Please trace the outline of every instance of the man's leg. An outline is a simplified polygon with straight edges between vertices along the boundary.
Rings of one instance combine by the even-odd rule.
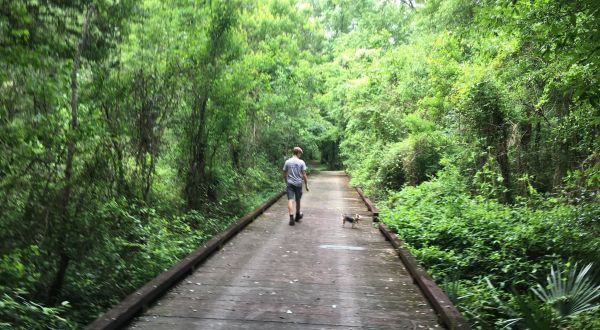
[[[289,185],[287,187],[288,207],[289,216],[290,220],[289,221],[289,225],[293,225],[295,224],[294,217],[294,205],[295,193],[293,189],[294,188]]]
[[[298,187],[296,187],[295,195],[296,199],[296,210],[295,221],[300,221],[301,218],[302,220],[303,215],[300,211],[301,207],[302,189],[302,186]]]
[[[294,199],[289,199],[288,202],[288,207],[289,215],[294,215]]]
[[[289,221],[289,225],[293,225],[295,224],[294,217],[294,201],[295,200],[291,199],[289,200],[288,201]]]

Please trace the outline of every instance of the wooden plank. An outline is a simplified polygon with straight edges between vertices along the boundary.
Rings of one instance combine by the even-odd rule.
[[[359,325],[337,324],[330,322],[320,324],[313,321],[306,322],[302,322],[286,315],[281,317],[275,321],[244,319],[213,319],[186,317],[145,316],[139,319],[139,323],[132,327],[132,329],[155,330],[198,329],[209,329],[246,330],[250,329],[271,330],[318,330],[329,329],[333,330],[364,329],[389,330],[398,330],[405,329],[409,330],[420,329],[428,329],[425,326],[419,327],[419,323],[413,321],[387,322],[387,324],[368,325],[368,324]]]
[[[199,291],[193,292],[171,292],[163,296],[153,307],[170,304],[174,301],[188,301],[199,307],[216,306],[224,302],[239,304],[254,303],[276,304],[284,302],[288,304],[299,305],[329,306],[336,305],[342,308],[350,307],[354,305],[366,306],[365,309],[379,307],[393,310],[395,306],[402,305],[417,309],[428,304],[422,300],[422,294],[420,290],[413,291],[404,289],[401,293],[390,289],[395,295],[376,292],[344,292],[347,297],[342,300],[339,299],[340,292],[336,290],[312,290],[300,289],[294,290],[289,295],[287,290],[280,288],[261,287],[257,288],[243,287],[227,287],[228,293],[225,297],[216,294],[224,288],[216,286],[209,286]]]
[[[448,297],[428,274],[411,253],[403,247],[403,242],[397,238],[396,234],[392,233],[390,229],[384,224],[380,224],[379,229],[396,250],[400,258],[418,285],[441,318],[443,322],[449,329],[456,330],[464,330],[471,329],[469,325]]]
[[[156,315],[170,317],[184,317],[188,316],[214,319],[221,318],[267,320],[277,320],[282,316],[286,316],[288,310],[294,314],[288,316],[306,320],[310,319],[317,323],[325,323],[329,320],[338,319],[334,324],[344,324],[343,313],[352,307],[351,303],[339,302],[334,309],[331,305],[315,303],[305,304],[292,304],[286,300],[269,303],[257,300],[244,302],[236,301],[203,301],[178,299],[166,304],[154,307],[148,315]],[[421,315],[412,310],[399,310],[392,304],[385,305],[380,304],[367,308],[363,308],[353,312],[353,316],[359,318],[361,323],[368,324],[385,324],[391,319],[409,319],[425,323],[436,322],[436,314],[423,311]],[[352,324],[350,321],[345,324]]]
[[[193,252],[171,268],[158,276],[136,291],[127,297],[120,303],[112,308],[85,328],[89,330],[102,329],[118,329],[122,327],[146,308],[175,284],[190,273],[202,262],[216,250],[278,200],[285,192],[280,192],[258,207],[238,220],[225,231],[215,236],[200,248]]]
[[[401,300],[412,307],[414,301],[418,306],[423,302],[422,295],[419,289],[410,281],[403,281],[396,284],[391,283],[386,286],[381,285],[377,286],[355,285],[347,286],[339,284],[338,281],[331,281],[326,284],[320,284],[297,282],[291,283],[282,281],[273,286],[269,283],[261,283],[240,285],[236,284],[210,284],[198,286],[193,285],[177,287],[164,296],[164,300],[185,298],[190,299],[212,299],[219,300],[215,293],[227,291],[227,300],[245,300],[241,298],[267,300],[272,297],[277,300],[285,296],[291,301],[312,297],[317,300],[328,301],[338,299],[340,295],[351,297],[358,301],[364,302],[371,301],[397,301]],[[360,283],[362,278],[357,279],[349,279],[348,281]]]

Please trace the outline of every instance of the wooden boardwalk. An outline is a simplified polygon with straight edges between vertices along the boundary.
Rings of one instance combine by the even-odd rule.
[[[377,229],[372,226],[370,218],[366,218],[353,230],[348,223],[343,229],[339,210],[368,215],[366,207],[354,189],[349,187],[347,177],[341,172],[322,172],[310,178],[311,192],[304,192],[303,203],[304,220],[294,226],[289,226],[285,196],[206,261],[191,275],[174,287],[149,309],[129,326],[133,329],[349,329],[361,328],[384,329],[440,329],[436,315],[398,258],[397,254]]]

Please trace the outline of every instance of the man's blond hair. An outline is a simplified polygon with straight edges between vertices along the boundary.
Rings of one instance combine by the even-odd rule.
[[[293,154],[297,156],[301,155],[303,152],[303,150],[299,147],[294,147],[293,150]]]

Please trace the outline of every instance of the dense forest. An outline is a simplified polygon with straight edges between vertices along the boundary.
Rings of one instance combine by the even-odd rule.
[[[475,329],[600,329],[600,194],[600,2],[593,0],[319,0],[303,1],[281,0],[164,0],[2,0],[0,12],[0,329],[79,329],[283,187],[280,168],[294,145],[302,146],[305,158],[332,169],[343,169],[379,203],[382,221],[391,226],[447,293]]]

